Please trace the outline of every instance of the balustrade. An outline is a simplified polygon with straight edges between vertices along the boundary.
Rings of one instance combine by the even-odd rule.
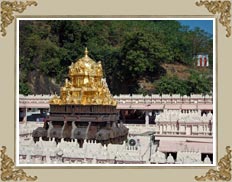
[[[114,97],[118,102],[120,104],[132,103],[130,104],[139,103],[147,104],[156,103],[194,103],[192,104],[201,103],[212,103],[213,101],[213,97],[209,95],[205,95],[205,96],[198,94],[194,94],[190,96],[181,96],[178,94],[170,95],[164,94],[160,96],[161,95],[156,95],[152,94],[151,96],[147,95],[145,96],[136,94],[128,95],[121,94],[118,96],[114,96]],[[49,103],[49,100],[55,95],[30,95],[26,96],[22,95],[19,95],[19,102],[22,103]]]

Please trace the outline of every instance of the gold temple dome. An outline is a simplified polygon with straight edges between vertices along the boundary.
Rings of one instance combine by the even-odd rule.
[[[84,57],[81,58],[74,63],[69,66],[69,79],[66,79],[64,86],[60,88],[61,94],[60,98],[55,97],[49,101],[52,104],[70,104],[93,105],[116,105],[116,102],[110,93],[110,92],[105,79],[103,79],[103,72],[101,62],[96,62],[89,57],[87,48],[86,47]]]
[[[71,64],[71,66],[69,66],[69,74],[70,76],[75,75],[88,75],[103,76],[102,72],[102,68],[101,61],[97,62],[97,63],[92,59],[88,56],[88,51],[86,47],[85,52],[85,56],[81,58],[74,63]]]

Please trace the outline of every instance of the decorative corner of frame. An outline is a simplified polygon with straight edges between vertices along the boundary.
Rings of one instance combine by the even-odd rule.
[[[23,181],[21,180],[28,181],[35,181],[37,180],[37,176],[31,177],[33,176],[28,176],[24,170],[22,169],[15,169],[15,164],[11,158],[7,155],[6,154],[6,148],[7,147],[3,146],[2,147],[0,150],[0,154],[1,164],[0,168],[1,172],[1,180],[3,181],[7,181],[11,180],[16,181]]]
[[[218,180],[226,181],[230,181],[231,179],[231,153],[232,151],[229,145],[228,147],[227,145],[226,150],[227,154],[222,157],[218,163],[217,170],[213,169],[209,169],[204,176],[195,176],[195,180],[198,181],[204,181],[208,180],[212,181],[220,181]]]
[[[230,26],[231,20],[231,12],[230,14],[231,8],[231,1],[229,0],[223,0],[225,1],[217,0],[213,1],[205,0],[201,0],[198,2],[196,2],[196,6],[200,6],[204,5],[208,10],[211,13],[215,15],[215,14],[219,14],[219,21],[226,29],[226,37],[230,37],[231,35],[231,24]]]
[[[21,1],[12,1],[14,2],[6,1],[2,1],[1,4],[1,18],[0,31],[3,37],[6,36],[7,32],[6,31],[6,27],[7,27],[12,23],[15,18],[13,14],[14,12],[23,13],[25,9],[29,6],[33,6],[32,5],[36,6],[38,5],[36,1],[32,0],[29,0],[25,2]]]

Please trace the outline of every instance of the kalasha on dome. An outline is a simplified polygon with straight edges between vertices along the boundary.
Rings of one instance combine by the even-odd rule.
[[[55,95],[50,101],[50,113],[43,127],[40,127],[33,131],[34,142],[39,141],[40,136],[45,141],[51,140],[54,138],[56,142],[60,142],[62,138],[67,141],[77,140],[81,147],[84,141],[95,141],[102,144],[122,144],[127,138],[128,130],[119,119],[119,112],[116,108],[117,102],[112,96],[110,92],[105,79],[103,79],[103,72],[101,62],[96,62],[89,57],[87,48],[86,48],[84,57],[71,64],[69,67],[69,79],[66,79],[64,85],[60,90],[60,96]]]

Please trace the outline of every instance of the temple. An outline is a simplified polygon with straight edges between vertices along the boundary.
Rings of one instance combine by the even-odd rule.
[[[73,139],[77,139],[81,147],[85,139],[86,140],[95,141],[104,145],[109,143],[118,144],[122,143],[127,138],[128,130],[119,120],[119,112],[116,108],[117,103],[111,95],[106,82],[103,78],[103,74],[101,62],[94,62],[88,55],[87,47],[85,51],[85,56],[80,59],[75,63],[72,63],[69,67],[69,81],[67,78],[64,85],[60,90],[60,96],[55,95],[49,102],[50,106],[50,114],[45,123],[44,127],[40,127],[33,131],[32,135],[35,142],[38,141],[40,137],[46,141],[53,138],[58,142],[63,138],[67,141],[71,141]]]
[[[20,163],[33,164],[55,164],[60,163],[82,165],[87,163],[96,164],[190,164],[203,164],[207,165],[212,163],[214,159],[214,152],[213,147],[215,138],[215,128],[213,104],[213,96],[207,95],[194,94],[189,96],[173,95],[152,95],[148,96],[138,95],[125,95],[113,96],[117,103],[116,109],[120,111],[121,116],[123,123],[129,130],[127,141],[122,144],[108,144],[107,148],[99,143],[88,141],[84,142],[82,148],[79,147],[77,142],[65,142],[63,138],[57,146],[54,141],[44,141],[40,139],[35,145],[31,137],[32,133],[35,128],[43,125],[43,113],[49,109],[49,102],[55,95],[30,95],[26,96],[20,95],[19,100],[19,106],[22,111],[22,117],[19,130],[20,140],[20,149],[19,153],[20,159]],[[155,137],[155,141],[150,139],[152,132]]]
[[[116,106],[116,102],[111,95],[106,82],[102,79],[103,75],[102,66],[100,61],[97,63],[91,59],[88,55],[87,47],[85,51],[85,56],[77,61],[76,63],[72,63],[69,67],[69,74],[70,82],[67,78],[65,81],[65,85],[61,88],[60,93],[61,93],[60,97],[55,96],[55,97],[51,99],[50,104],[53,105],[70,105],[74,104],[83,105],[103,105]]]
[[[136,94],[130,95],[121,94],[113,97],[110,93],[105,79],[103,79],[103,71],[101,62],[96,62],[89,57],[86,48],[84,57],[71,64],[69,68],[69,77],[61,88],[60,95],[19,95],[19,121],[21,121],[19,127],[19,162],[23,164],[74,164],[78,165],[93,164],[143,164],[203,164],[205,165],[212,164],[215,159],[214,149],[215,130],[213,101],[213,95],[207,95],[195,94],[188,96],[181,96],[180,94],[166,95],[167,94],[158,95],[154,94],[145,96]]]

